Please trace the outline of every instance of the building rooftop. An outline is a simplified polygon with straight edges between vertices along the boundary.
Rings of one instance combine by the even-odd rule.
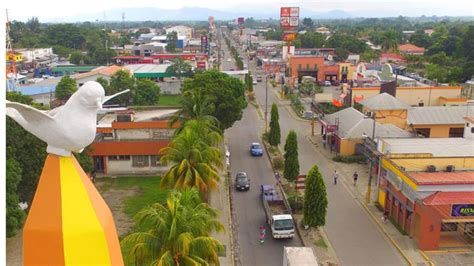
[[[442,125],[451,124],[464,124],[464,117],[474,115],[474,106],[467,106],[438,106],[416,107],[408,110],[408,116],[407,120],[408,124],[419,125],[435,125],[444,124]]]
[[[150,78],[163,77],[172,76],[168,74],[167,75],[166,70],[171,64],[129,64],[131,65],[126,65],[125,68],[129,70],[135,77],[140,78]]]
[[[426,154],[435,157],[474,157],[474,141],[463,138],[402,138],[400,139],[383,139],[384,144],[381,148],[381,152],[385,154]]]
[[[459,184],[474,184],[474,171],[456,171],[454,172],[409,172],[410,177],[417,183],[421,185],[436,185]]]
[[[76,74],[72,75],[71,78],[75,79],[79,79],[95,75],[100,75],[109,76],[109,77],[113,75],[118,71],[120,70],[124,70],[129,71],[122,67],[115,65],[111,65],[113,66],[101,66],[94,69],[88,72]]]
[[[399,46],[398,48],[400,52],[405,53],[424,53],[425,49],[426,48],[416,46],[416,45],[411,44],[407,43],[409,44],[404,44]]]
[[[338,131],[339,137],[343,138],[356,139],[362,138],[364,134],[367,136],[371,136],[373,128],[373,119],[367,117],[362,113],[355,109],[350,107],[329,115],[324,118],[325,121],[332,125],[336,125],[336,119],[338,119]],[[389,124],[381,124],[376,121],[375,137],[384,138],[407,138],[413,135],[409,132],[405,131],[393,125]]]
[[[56,87],[59,82],[62,79],[58,78],[51,78],[43,80],[37,83],[19,86],[15,87],[17,91],[21,92],[21,94],[30,96],[35,95],[48,93],[53,92],[55,92]]]
[[[399,100],[391,95],[387,93],[382,93],[366,99],[360,102],[362,105],[372,110],[405,110],[413,108],[409,105]]]
[[[441,192],[441,191],[433,194],[423,199],[423,200],[424,205],[440,205],[461,204],[474,204],[474,192]]]
[[[133,122],[138,122],[151,121],[159,119],[165,119],[169,117],[173,114],[179,110],[177,109],[156,109],[152,110],[133,110]],[[112,122],[116,121],[116,112],[112,112],[105,115],[98,121],[97,126],[99,128],[103,128],[112,127]]]

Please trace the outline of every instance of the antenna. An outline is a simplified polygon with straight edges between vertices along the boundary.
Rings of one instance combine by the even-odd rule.
[[[125,29],[125,12],[122,12],[122,29]]]

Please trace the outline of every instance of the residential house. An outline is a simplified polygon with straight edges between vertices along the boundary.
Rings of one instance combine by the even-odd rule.
[[[401,54],[410,55],[423,55],[425,51],[425,48],[421,47],[408,43],[407,44],[403,44],[398,47],[400,48],[398,48]]]

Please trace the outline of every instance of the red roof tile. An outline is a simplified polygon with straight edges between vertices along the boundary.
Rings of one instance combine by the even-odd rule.
[[[423,204],[426,205],[438,205],[461,204],[474,204],[474,192],[437,192],[423,199]]]
[[[415,46],[417,45],[409,44],[404,44],[399,46],[399,50],[400,52],[409,53],[424,53],[425,49],[426,48]]]
[[[458,171],[456,172],[415,172],[409,173],[410,177],[419,185],[435,185],[458,184],[474,184],[474,171]]]

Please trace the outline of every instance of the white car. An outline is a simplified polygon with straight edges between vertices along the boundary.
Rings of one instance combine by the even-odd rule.
[[[256,79],[253,79],[253,85],[257,85],[258,83]]]
[[[21,70],[20,73],[22,75],[27,75],[29,72],[26,70]]]
[[[330,81],[326,80],[324,83],[325,86],[331,86],[332,85]]]
[[[232,62],[232,59],[228,58],[227,61],[228,62]]]

